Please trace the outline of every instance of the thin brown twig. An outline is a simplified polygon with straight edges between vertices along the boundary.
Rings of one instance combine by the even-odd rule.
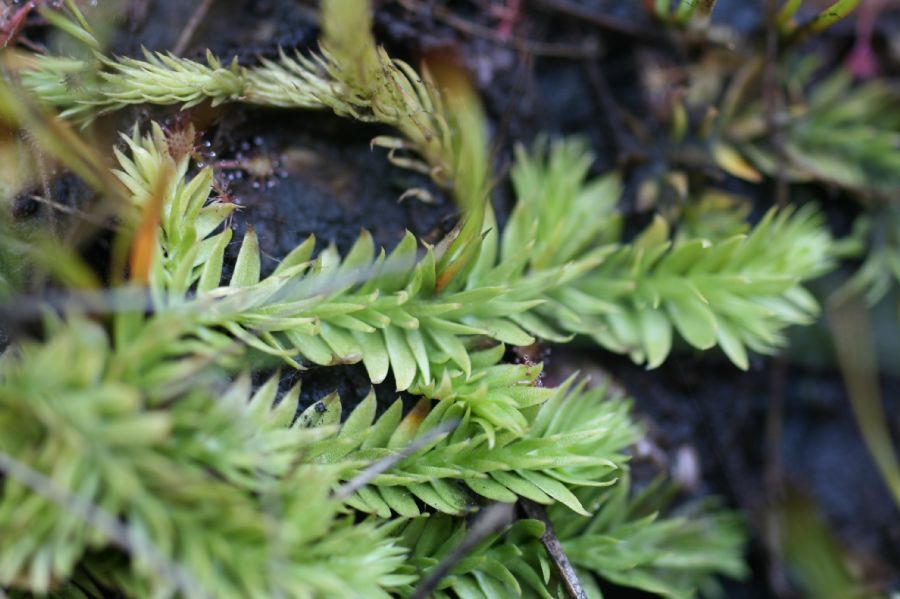
[[[356,476],[336,490],[333,495],[336,500],[345,500],[367,484],[377,476],[389,470],[397,464],[437,438],[453,431],[458,424],[459,420],[448,420],[427,432],[396,453],[372,464]]]
[[[622,110],[614,96],[608,82],[595,60],[584,63],[584,68],[591,86],[594,91],[594,97],[611,133],[616,148],[618,166],[623,167],[647,160],[646,154],[642,152],[637,143],[625,127]]]
[[[205,17],[211,5],[213,0],[201,0],[201,3],[197,7],[183,30],[178,40],[172,50],[172,53],[177,56],[181,55],[187,48],[194,34],[202,21]]]
[[[779,57],[778,0],[768,0],[767,13],[766,52],[766,64],[764,76],[764,95],[766,110],[767,125],[774,147],[777,158],[777,164],[775,197],[778,207],[784,207],[788,202],[788,189],[785,168],[786,161],[784,131],[782,126],[783,110],[783,99],[780,92],[778,65]]]
[[[129,30],[133,33],[140,31],[143,27],[146,21],[149,12],[150,6],[153,0],[132,0],[129,5],[127,15]]]
[[[536,0],[535,4],[546,9],[566,15],[613,33],[631,37],[635,37],[647,41],[663,42],[668,40],[667,35],[635,24],[625,20],[595,11],[569,0]]]
[[[428,10],[437,19],[455,29],[473,37],[489,39],[502,45],[511,46],[524,53],[539,56],[573,59],[577,60],[595,57],[600,50],[595,43],[571,44],[544,42],[516,36],[505,37],[493,29],[467,20],[458,16],[444,6],[438,5],[428,6]],[[395,0],[409,11],[414,12],[424,10],[419,0]]]
[[[28,196],[30,200],[46,205],[54,210],[76,217],[83,221],[88,222],[98,227],[109,231],[116,232],[122,231],[122,227],[118,225],[110,219],[105,219],[90,213],[71,206],[64,205],[50,198],[35,194]]]
[[[521,67],[513,82],[511,94],[494,133],[489,155],[494,159],[498,156],[506,141],[516,109],[522,98],[526,95],[529,85],[529,76],[533,74],[534,56],[523,52]],[[506,169],[497,174],[505,179]]]
[[[782,455],[782,450],[784,431],[784,390],[786,375],[786,365],[783,358],[775,358],[771,366],[770,395],[766,421],[765,440],[765,460],[764,473],[766,506],[765,513],[765,538],[769,552],[768,577],[771,588],[779,595],[783,595],[788,587],[787,577],[783,567],[783,526],[776,506],[782,502],[785,485]]]
[[[545,524],[545,531],[541,540],[554,565],[559,577],[562,582],[568,596],[572,599],[588,599],[588,596],[578,578],[575,570],[567,556],[556,534],[543,506],[527,499],[521,498],[520,503],[526,515],[530,518],[539,520]]]
[[[423,578],[410,597],[410,599],[424,599],[430,596],[439,584],[452,570],[455,565],[467,555],[485,538],[499,531],[512,522],[514,513],[514,504],[502,503],[494,503],[480,510],[460,544],[455,548]]]
[[[784,421],[784,387],[786,375],[786,366],[783,358],[775,358],[771,373],[771,390],[766,422],[766,449],[765,484],[767,505],[766,514],[766,534],[769,552],[769,584],[779,594],[787,587],[786,576],[782,566],[782,528],[778,512],[774,507],[780,503],[784,487],[782,452]],[[788,199],[788,189],[785,168],[786,159],[784,133],[782,125],[783,99],[780,90],[778,66],[779,57],[778,0],[768,0],[766,28],[766,59],[763,80],[767,125],[777,158],[777,168],[775,176],[775,196],[778,207],[786,206]]]

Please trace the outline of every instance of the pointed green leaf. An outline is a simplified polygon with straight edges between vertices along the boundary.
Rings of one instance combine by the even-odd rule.
[[[403,391],[409,388],[413,381],[417,372],[417,368],[415,358],[407,342],[406,337],[401,329],[391,326],[383,330],[386,348],[389,356],[396,383],[397,391]]]
[[[248,225],[235,265],[230,282],[230,287],[245,287],[253,285],[259,282],[260,272],[260,253],[258,239],[254,229]]]

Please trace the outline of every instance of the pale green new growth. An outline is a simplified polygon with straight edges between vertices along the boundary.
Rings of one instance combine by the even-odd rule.
[[[154,53],[144,50],[144,61],[132,58],[110,59],[98,53],[96,66],[77,59],[39,55],[34,56],[35,68],[22,72],[22,83],[26,88],[45,101],[61,109],[61,116],[79,121],[90,121],[99,113],[113,111],[129,105],[143,103],[166,104],[179,104],[187,108],[208,99],[214,104],[241,99],[244,95],[245,77],[235,60],[230,66],[224,66],[209,53],[206,65],[162,53]],[[309,103],[307,107],[317,107],[317,104]]]
[[[406,63],[390,58],[372,39],[368,1],[330,0],[323,3],[324,46],[320,54],[290,56],[282,51],[279,61],[262,59],[259,67],[241,67],[235,59],[227,67],[208,51],[205,64],[167,54],[144,51],[144,60],[124,57],[110,58],[95,52],[95,63],[57,56],[34,56],[34,67],[23,70],[20,78],[25,88],[42,100],[60,109],[62,117],[89,123],[96,115],[134,104],[179,104],[185,109],[208,99],[214,104],[236,101],[279,107],[313,109],[330,108],[338,115],[387,124],[398,129],[404,138],[378,137],[372,143],[390,148],[394,163],[430,174],[440,183],[452,186],[457,179],[460,158],[466,161],[466,177],[476,178],[457,195],[463,204],[476,201],[468,194],[483,193],[487,166],[484,154],[476,149],[483,146],[480,115],[465,116],[473,111],[472,106],[456,107],[451,114],[466,118],[470,127],[451,134],[444,102],[467,104],[463,90],[451,89],[439,93],[427,71],[421,76]],[[460,133],[480,140],[469,145],[464,153],[458,145]],[[425,161],[398,155],[405,149],[419,154]],[[79,24],[59,16],[71,30],[79,30]]]

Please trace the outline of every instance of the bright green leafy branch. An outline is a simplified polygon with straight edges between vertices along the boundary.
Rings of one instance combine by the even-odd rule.
[[[746,347],[765,353],[782,343],[780,332],[787,325],[808,322],[818,305],[800,284],[829,268],[829,239],[811,210],[772,212],[749,233],[714,242],[698,239],[671,244],[667,227],[659,219],[632,244],[620,244],[613,209],[619,190],[613,178],[584,182],[590,158],[578,143],[557,144],[547,158],[521,153],[513,177],[520,200],[502,233],[498,233],[491,217],[473,266],[465,277],[439,289],[436,265],[440,248],[428,248],[418,257],[416,240],[408,234],[390,255],[376,254],[370,235],[364,233],[343,260],[331,247],[312,260],[313,239],[300,244],[268,277],[262,278],[258,242],[252,230],[246,236],[228,286],[219,287],[230,230],[210,235],[234,207],[216,202],[204,206],[209,171],[202,171],[189,184],[171,183],[163,217],[162,256],[189,256],[174,262],[166,258],[154,262],[151,289],[158,310],[177,303],[180,311],[192,313],[206,336],[221,327],[254,347],[298,365],[297,358],[324,365],[363,361],[373,382],[380,382],[392,371],[399,390],[434,387],[440,369],[449,363],[467,376],[472,372],[466,338],[483,335],[511,345],[528,345],[537,337],[560,342],[572,334],[588,335],[604,346],[655,367],[669,355],[675,330],[690,344],[704,350],[719,344],[736,365],[747,368]],[[134,158],[119,155],[122,181],[132,190],[148,189],[172,159],[160,129],[152,135],[130,141]],[[188,300],[184,293],[195,286],[199,294]],[[184,172],[186,156],[172,170]]]
[[[713,596],[720,590],[711,573],[725,572],[734,577],[744,576],[747,570],[742,561],[734,558],[733,547],[741,542],[742,525],[734,515],[711,510],[709,505],[696,505],[680,516],[660,518],[671,494],[655,482],[634,496],[627,477],[611,488],[583,488],[575,493],[593,512],[591,516],[583,516],[559,506],[549,509],[550,520],[563,547],[579,573],[579,579],[590,598],[603,597],[598,582],[602,580],[674,599],[694,597],[700,591]],[[500,534],[488,537],[443,580],[436,592],[437,597],[465,596],[495,598],[518,596],[547,598],[565,596],[539,540],[544,531],[544,523],[534,520],[521,520]],[[443,516],[413,519],[403,531],[400,543],[411,550],[406,569],[430,570],[461,541],[468,527],[462,522]]]
[[[637,440],[637,431],[629,420],[627,403],[607,398],[603,389],[586,390],[582,383],[573,388],[570,382],[554,389],[533,386],[535,375],[521,377],[522,366],[493,364],[502,356],[503,347],[476,356],[479,366],[472,377],[485,388],[481,398],[445,396],[436,402],[425,397],[403,418],[399,399],[376,420],[376,401],[372,393],[352,411],[334,438],[324,439],[307,451],[315,463],[342,464],[342,480],[348,480],[373,459],[383,459],[447,421],[458,422],[453,432],[424,446],[391,469],[389,474],[379,476],[349,503],[358,510],[388,517],[392,511],[404,516],[419,516],[416,499],[436,510],[451,514],[463,514],[476,505],[473,494],[493,501],[514,502],[519,495],[545,505],[557,501],[582,514],[588,513],[569,488],[612,484],[625,459],[623,449]],[[341,407],[339,398],[332,396],[305,411],[299,418],[300,426],[340,423]],[[520,430],[494,432],[481,415],[496,410],[502,413],[491,420],[510,418],[522,409],[528,416]]]
[[[748,235],[738,235],[716,243],[697,238],[672,247],[668,239],[667,225],[660,218],[631,246],[623,247],[578,288],[584,295],[618,306],[605,317],[607,326],[595,332],[583,331],[611,350],[629,354],[638,362],[646,360],[651,367],[660,364],[670,352],[674,329],[692,346],[703,350],[719,345],[735,365],[748,368],[747,348],[768,354],[784,343],[781,331],[786,325],[809,323],[820,311],[816,301],[800,282],[818,276],[830,268],[830,237],[821,227],[821,220],[811,209],[771,211]]]
[[[722,240],[680,239],[673,244],[667,223],[658,217],[632,244],[606,244],[606,253],[595,268],[569,286],[550,293],[551,298],[568,302],[555,318],[566,332],[586,334],[610,350],[630,354],[634,360],[656,366],[669,355],[674,329],[693,347],[706,350],[718,344],[736,365],[747,368],[746,347],[767,353],[782,343],[780,332],[786,325],[805,323],[819,311],[815,301],[800,284],[830,269],[830,239],[812,210],[771,212],[746,235],[735,235]],[[588,159],[582,148],[557,146],[544,163],[539,153],[529,158],[521,154],[513,177],[520,200],[503,235],[503,246],[513,253],[515,246],[530,235],[530,222],[538,222],[538,239],[551,247],[538,249],[540,264],[567,260],[608,239],[619,240],[612,213],[614,198],[600,192],[603,182],[582,183]],[[583,170],[567,166],[581,163]],[[558,250],[560,258],[549,257]]]
[[[281,84],[311,93],[341,114],[377,120],[397,127],[408,141],[386,141],[393,149],[413,148],[426,159],[420,170],[455,175],[459,202],[470,210],[463,233],[446,252],[415,265],[415,288],[405,289],[409,298],[440,292],[446,280],[455,275],[454,259],[466,263],[478,256],[482,272],[469,276],[469,289],[474,281],[496,290],[527,270],[531,276],[520,281],[520,289],[509,288],[501,297],[473,293],[467,296],[444,295],[448,301],[423,327],[417,302],[398,298],[346,297],[340,312],[322,330],[294,327],[294,341],[276,338],[269,329],[266,345],[277,354],[301,340],[310,348],[305,358],[321,362],[365,358],[374,382],[384,377],[388,363],[373,356],[387,350],[401,367],[398,387],[405,390],[419,371],[427,385],[430,375],[424,350],[448,351],[448,333],[486,333],[507,343],[524,344],[531,333],[555,340],[572,333],[588,334],[605,346],[656,366],[668,355],[672,325],[694,346],[704,349],[720,344],[736,364],[746,368],[745,346],[767,352],[780,343],[779,328],[806,320],[816,309],[795,283],[817,275],[826,267],[822,235],[814,240],[815,224],[789,226],[786,215],[773,225],[788,230],[781,238],[813,252],[793,263],[784,259],[778,272],[759,272],[752,263],[726,264],[724,270],[692,273],[708,287],[726,289],[711,300],[690,281],[672,283],[672,279],[684,278],[687,260],[721,253],[721,249],[698,240],[668,250],[665,231],[656,230],[645,239],[655,247],[630,246],[615,251],[610,260],[618,268],[600,267],[609,278],[571,285],[578,269],[587,269],[613,251],[613,245],[598,247],[601,217],[585,228],[577,217],[591,210],[591,197],[598,197],[600,190],[577,195],[584,167],[577,168],[560,189],[552,185],[568,175],[546,169],[546,180],[540,180],[540,158],[520,159],[516,180],[521,201],[512,225],[504,231],[499,265],[491,265],[493,249],[480,249],[475,241],[483,218],[485,143],[460,137],[464,147],[458,147],[451,130],[479,131],[476,110],[441,110],[442,99],[428,79],[419,79],[408,66],[391,60],[372,41],[366,2],[358,2],[351,19],[338,19],[338,8],[326,2],[323,13],[325,58],[264,62],[262,80],[269,81],[271,98],[291,98]],[[530,237],[528,218],[568,229],[550,232],[567,240],[556,257],[545,254],[533,264],[514,264]],[[409,237],[395,250],[388,268],[404,272],[391,273],[393,286],[369,282],[368,290],[397,291],[410,282],[416,240]],[[44,89],[65,79],[47,68],[23,73],[25,85],[51,102],[57,95]],[[364,270],[373,266],[374,249],[365,234],[343,265],[343,278],[354,269]],[[455,300],[491,301],[497,309],[480,318],[474,314],[462,320],[451,307]],[[593,186],[603,190],[598,209],[604,214],[612,214],[614,184]],[[186,61],[172,58],[145,69],[157,74],[159,65],[194,76]],[[562,168],[568,158],[584,164],[583,149],[558,150],[556,168]],[[144,67],[131,60],[134,71],[121,76],[120,86],[135,86]],[[137,102],[141,97],[114,91],[95,90],[87,92],[104,101],[125,96]],[[530,194],[558,195],[561,201],[539,196],[534,202],[548,213],[538,214],[528,208]],[[449,128],[446,114],[467,115],[467,126]],[[742,250],[743,259],[769,263],[769,255]],[[199,95],[216,87],[197,80],[190,88]],[[751,301],[752,317],[740,319],[742,299]],[[719,244],[726,252],[736,249],[740,242],[731,239]],[[240,97],[252,100],[258,96],[245,83]],[[625,305],[617,305],[618,296],[638,290]],[[228,72],[246,78],[249,71],[233,66]],[[214,91],[211,96],[220,101],[231,92]],[[289,318],[306,319],[308,312],[294,311]],[[223,70],[213,60],[206,75]],[[545,304],[528,307],[523,296]],[[644,312],[640,323],[634,320],[634,309]],[[327,98],[337,98],[348,105],[340,107]],[[315,80],[324,72],[331,83]],[[792,222],[812,220],[807,213]],[[190,104],[201,97],[181,97]],[[754,282],[761,275],[770,286]],[[384,335],[368,334],[380,328]],[[647,260],[648,252],[660,261]],[[367,343],[371,351],[358,351]],[[776,277],[783,284],[771,286]],[[250,235],[248,255],[254,242]]]

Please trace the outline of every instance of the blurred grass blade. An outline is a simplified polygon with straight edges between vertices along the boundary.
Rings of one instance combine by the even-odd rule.
[[[816,512],[816,505],[808,498],[795,492],[789,492],[784,501],[776,508],[783,527],[782,552],[793,579],[807,598],[814,599],[876,599],[877,595],[864,589],[862,584],[849,569],[844,553],[836,538]]]
[[[821,11],[817,17],[810,23],[809,27],[811,33],[818,33],[834,25],[845,18],[860,4],[861,0],[839,0],[830,7]]]
[[[24,258],[29,262],[42,269],[58,282],[67,288],[82,289],[99,289],[101,284],[99,279],[91,267],[87,265],[73,249],[60,243],[58,239],[45,235],[34,236],[26,240],[18,239],[11,232],[0,229],[0,245],[12,254],[17,255],[20,260]],[[0,262],[0,266],[5,269],[7,265]],[[8,291],[17,291],[15,288]]]
[[[20,92],[9,83],[12,77],[4,68],[4,80],[0,81],[0,118],[12,128],[27,130],[30,136],[42,150],[55,158],[95,189],[117,200],[125,200],[124,188],[111,173],[98,153],[90,146],[65,122],[40,109],[28,96]]]
[[[791,23],[793,18],[796,14],[802,4],[802,0],[787,0],[777,14],[777,22],[779,27],[782,32],[786,31],[788,27]]]
[[[854,414],[870,453],[896,503],[900,506],[900,465],[893,447],[883,407],[878,379],[878,367],[874,348],[873,331],[869,313],[859,299],[855,298],[840,304],[832,303],[829,312],[829,321],[840,367]]]
[[[428,68],[446,99],[449,124],[454,134],[453,153],[455,179],[453,193],[462,214],[462,227],[458,234],[438,263],[438,289],[443,288],[471,264],[481,242],[488,198],[488,171],[490,164],[484,113],[477,93],[463,68],[451,57],[445,54],[430,56],[427,64]]]
[[[39,9],[41,16],[47,20],[49,24],[55,27],[83,43],[94,50],[101,50],[100,44],[91,31],[83,16],[74,5],[74,3],[70,3],[74,7],[77,23],[57,11],[47,8],[43,8]]]
[[[801,41],[811,35],[819,33],[837,24],[852,13],[857,7],[862,0],[838,0],[829,7],[822,10],[815,17],[801,25],[793,29],[788,29],[787,33],[792,41],[796,42]],[[789,12],[791,7],[786,6]]]

